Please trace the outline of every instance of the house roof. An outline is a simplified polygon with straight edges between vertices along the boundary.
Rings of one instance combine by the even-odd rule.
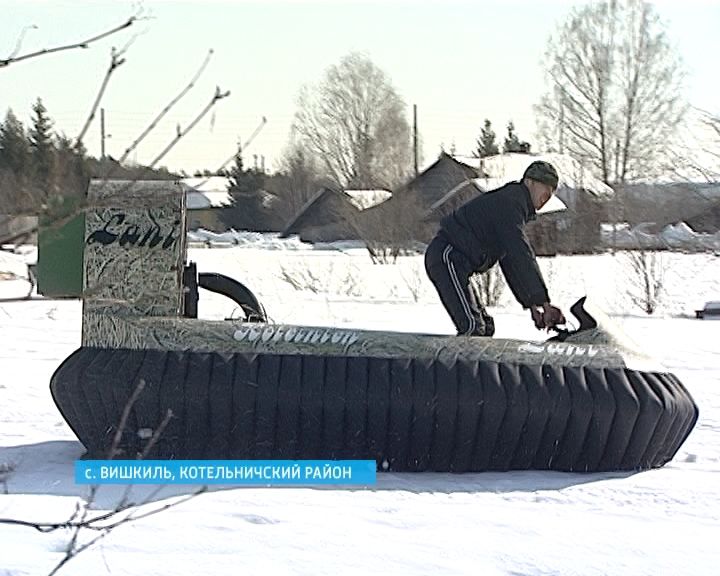
[[[232,201],[228,191],[230,184],[230,178],[219,176],[211,176],[209,177],[194,177],[182,179],[181,183],[187,187],[186,198],[186,205],[188,210],[197,209],[203,209],[220,207],[229,205]]]
[[[308,200],[282,231],[281,238],[294,234],[299,234],[303,228],[310,226],[318,226],[340,221],[353,222],[360,210],[353,202],[350,196],[341,190],[324,187]]]
[[[351,201],[358,209],[363,210],[377,205],[390,198],[392,194],[390,191],[383,189],[368,190],[362,189],[356,190],[345,190],[345,194],[349,196]]]
[[[623,208],[622,217],[633,226],[643,222],[653,222],[659,231],[668,225],[683,221],[691,223],[691,227],[704,226],[714,221],[713,207],[720,204],[720,186],[716,183],[705,183],[686,182],[682,183],[640,183],[626,184],[618,188],[618,194]]]
[[[472,180],[485,174],[481,170],[443,152],[434,163],[395,192],[394,196],[410,194],[416,196],[422,206],[428,208],[444,202],[450,190],[456,192],[471,184]]]

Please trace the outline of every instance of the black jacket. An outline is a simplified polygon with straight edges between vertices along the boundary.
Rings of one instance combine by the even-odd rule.
[[[500,188],[480,195],[464,204],[442,219],[439,235],[467,257],[479,272],[484,272],[499,262],[507,282],[516,299],[524,308],[549,302],[548,292],[537,263],[534,252],[524,231],[524,225],[537,217],[527,186],[520,182],[511,182]]]

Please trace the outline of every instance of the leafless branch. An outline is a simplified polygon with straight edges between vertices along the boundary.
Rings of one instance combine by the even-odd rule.
[[[165,429],[174,415],[171,409],[168,409],[165,416],[151,437],[140,455],[140,459],[145,459],[151,451],[162,435]]]
[[[11,56],[6,59],[0,59],[0,68],[32,58],[62,51],[80,48],[88,48],[90,44],[112,35],[133,25],[140,17],[136,15],[131,17],[122,24],[102,33],[77,43],[65,45],[37,51],[19,56]]]
[[[245,151],[252,143],[267,122],[267,118],[262,115],[261,121],[248,139],[240,144],[240,150]],[[216,174],[220,172],[237,157],[237,152],[235,152],[225,160],[215,171]],[[209,177],[207,177],[194,186],[197,188],[201,187],[209,181]]]
[[[160,507],[137,514],[130,513],[118,519],[118,514],[148,504],[149,500],[138,504],[130,503],[122,507],[116,507],[111,511],[88,518],[84,518],[55,523],[25,521],[17,519],[0,519],[0,524],[20,526],[34,529],[42,533],[47,533],[62,529],[69,529],[82,528],[97,531],[109,530],[128,522],[146,518],[154,515],[179,505],[207,491],[207,485],[201,487],[177,501],[170,502]],[[105,522],[111,520],[113,522]]]
[[[245,151],[252,143],[261,130],[267,122],[266,116],[263,116],[259,124],[248,139],[240,145],[240,150]],[[232,156],[228,157],[216,170],[215,172],[218,173],[221,171],[236,158],[237,152],[234,152]],[[206,178],[197,185],[199,187],[208,181]]]
[[[77,548],[75,548],[75,542],[69,545],[65,555],[58,563],[48,575],[49,576],[55,576],[62,567],[79,554],[93,545],[108,535],[110,531],[105,531],[94,538]],[[80,533],[76,530],[76,534]]]
[[[0,519],[0,523],[29,527],[45,533],[61,529],[68,529],[73,530],[73,536],[70,541],[63,557],[48,575],[53,576],[67,563],[108,535],[116,528],[124,524],[137,521],[158,514],[185,503],[207,491],[207,486],[202,486],[201,488],[184,497],[161,506],[138,514],[133,514],[133,509],[147,505],[149,500],[139,505],[131,504],[123,508],[117,508],[110,512],[89,518],[84,518],[79,521],[73,521],[61,523],[36,523],[7,519]],[[82,545],[77,546],[77,538],[82,530],[99,531],[98,535]],[[121,513],[131,509],[129,514],[117,518]],[[91,501],[88,502],[84,510],[88,510]],[[113,520],[108,523],[103,523],[107,520]]]
[[[148,168],[153,168],[179,141],[197,125],[200,121],[215,105],[218,101],[230,95],[229,91],[222,92],[219,87],[216,87],[215,94],[207,105],[190,123],[185,129],[181,129],[178,125],[176,136],[153,160],[148,166]]]
[[[118,426],[115,433],[112,445],[107,457],[109,459],[113,459],[118,453],[118,448],[129,417],[130,412],[145,386],[145,380],[141,378],[132,393],[129,399],[124,406]]]
[[[34,25],[30,25],[23,27],[16,43],[16,46],[6,60],[11,61],[15,58],[20,51],[23,41],[27,31],[31,29],[38,29],[38,26]]]
[[[201,486],[201,487],[182,498],[173,502],[170,502],[160,507],[140,513],[136,514],[131,513],[127,516],[113,522],[102,527],[104,529],[112,529],[127,522],[140,520],[160,513],[184,503],[208,491],[208,486]],[[132,508],[137,508],[137,505],[133,505]],[[148,503],[144,503],[141,505],[145,505]]]
[[[100,486],[93,484],[83,506],[78,504],[70,518],[62,522],[37,522],[8,518],[0,518],[0,524],[27,527],[43,533],[47,533],[63,529],[72,531],[64,555],[49,574],[54,575],[67,563],[108,535],[116,528],[124,524],[140,520],[158,514],[188,501],[207,491],[207,486],[203,486],[186,496],[158,507],[143,510],[161,490],[162,486],[153,491],[140,503],[129,502],[129,487],[117,505],[109,512],[92,515],[90,511]],[[145,386],[145,380],[141,378],[125,405],[107,459],[113,459],[119,452],[119,445],[131,411]],[[168,410],[164,418],[138,458],[143,459],[152,449],[163,433],[172,416],[172,411]],[[79,535],[86,530],[99,532],[95,537],[78,546]]]
[[[112,47],[111,54],[111,62],[102,81],[100,89],[94,102],[87,119],[76,140],[77,144],[81,144],[84,137],[88,129],[94,118],[111,76],[116,69],[125,62],[125,58],[121,58],[122,52],[116,50]]]
[[[151,122],[147,127],[124,152],[118,162],[120,165],[124,162],[130,154],[158,124],[162,119],[187,93],[191,89],[195,86],[195,84],[206,68],[213,54],[213,50],[209,50],[208,54],[200,67],[187,86],[168,103],[163,109]]]

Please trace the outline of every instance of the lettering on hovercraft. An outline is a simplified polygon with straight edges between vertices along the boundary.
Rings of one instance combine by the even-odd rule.
[[[599,349],[591,345],[585,346],[578,346],[570,344],[557,344],[559,343],[543,344],[525,343],[518,346],[518,351],[527,353],[559,355],[570,356],[584,356],[593,357],[598,354]]]
[[[108,246],[116,242],[122,247],[128,246],[135,247],[161,248],[167,250],[177,242],[177,229],[181,221],[177,220],[165,231],[149,211],[147,215],[148,222],[142,223],[129,222],[126,213],[119,212],[109,217],[105,221],[103,227],[92,232],[87,239],[87,244],[100,244],[104,246]]]
[[[260,342],[285,342],[298,344],[302,343],[319,344],[332,343],[346,346],[354,343],[360,338],[357,332],[341,330],[275,326],[262,328],[252,327],[244,327],[235,331],[233,338],[237,341]]]

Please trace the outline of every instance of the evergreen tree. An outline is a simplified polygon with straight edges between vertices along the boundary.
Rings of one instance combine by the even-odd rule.
[[[23,125],[17,118],[11,109],[8,109],[5,120],[0,126],[0,169],[5,169],[17,175],[25,174],[31,162],[30,151],[26,134]]]
[[[256,169],[252,169],[246,170],[244,167],[241,150],[239,149],[235,156],[235,161],[228,174],[230,181],[230,186],[229,191],[231,195],[238,194],[250,195],[255,193],[263,187],[264,181],[264,173]]]
[[[520,144],[520,142],[515,132],[514,122],[510,121],[507,126],[507,135],[504,141],[503,152],[508,153],[517,152]]]
[[[255,169],[245,170],[241,152],[239,148],[233,165],[227,173],[230,183],[228,190],[232,201],[231,205],[223,209],[220,215],[222,222],[228,227],[242,230],[265,231],[268,215],[263,203],[262,196],[265,178],[265,174],[261,170]]]
[[[54,168],[55,158],[55,149],[53,143],[52,124],[42,100],[39,97],[32,107],[32,125],[29,131],[29,140],[34,170],[37,181],[40,186],[45,187],[49,185]]]
[[[503,151],[505,153],[520,153],[529,154],[531,146],[528,142],[520,141],[515,132],[514,122],[510,121],[507,126],[508,132],[504,142]]]
[[[54,172],[58,185],[62,194],[80,197],[84,195],[90,180],[90,167],[85,157],[85,150],[82,144],[76,144],[69,138],[63,134],[56,136],[55,147],[56,168]]]
[[[489,119],[485,119],[483,127],[481,130],[481,136],[476,140],[477,147],[475,153],[477,157],[482,158],[499,154],[499,149],[496,142],[496,135],[492,128],[491,123]]]

